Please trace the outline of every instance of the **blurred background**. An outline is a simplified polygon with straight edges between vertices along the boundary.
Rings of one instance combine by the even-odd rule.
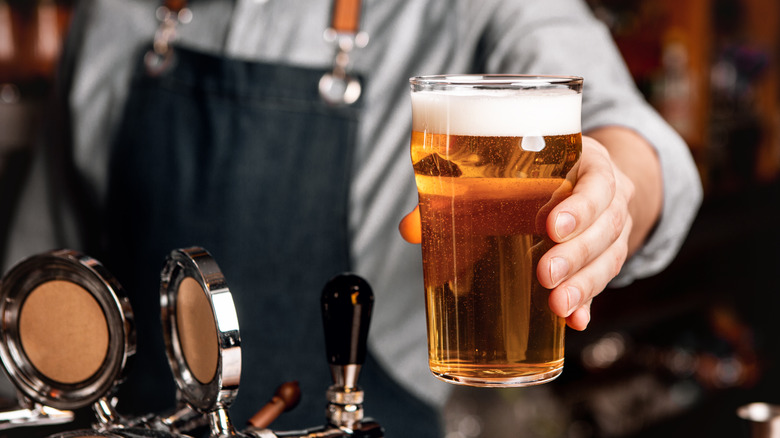
[[[506,437],[621,437],[694,436],[731,437],[750,436],[746,423],[736,415],[737,408],[750,402],[780,403],[780,342],[777,337],[780,303],[780,208],[780,4],[777,0],[588,0],[594,12],[612,32],[639,87],[653,105],[687,141],[696,160],[705,189],[705,202],[687,241],[672,266],[657,277],[639,281],[626,288],[605,291],[593,306],[593,322],[587,331],[568,333],[565,374],[554,383],[533,388],[502,390],[457,389],[445,417],[449,438]],[[46,116],[46,100],[53,88],[57,59],[75,0],[0,0],[0,206],[0,248],[6,243],[9,220],[30,162],[33,140]]]
[[[70,19],[73,1],[67,0],[0,0],[0,206],[0,249],[6,246],[9,224],[24,177],[29,169],[33,142],[46,114],[46,102],[51,92],[59,55]]]

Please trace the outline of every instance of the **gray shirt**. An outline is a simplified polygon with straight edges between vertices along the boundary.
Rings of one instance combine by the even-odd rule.
[[[428,371],[420,247],[403,242],[396,228],[402,216],[416,205],[417,197],[409,153],[411,121],[408,77],[425,74],[490,72],[577,75],[585,78],[583,97],[583,131],[612,124],[636,130],[656,148],[663,168],[664,200],[662,217],[646,245],[627,262],[614,284],[624,284],[656,273],[669,264],[682,244],[702,197],[698,174],[685,143],[642,98],[632,81],[606,29],[580,0],[364,0],[363,30],[371,37],[367,47],[352,52],[350,70],[364,75],[365,110],[360,125],[350,198],[351,255],[354,271],[367,279],[374,289],[377,303],[369,341],[374,355],[403,386],[429,403],[442,404],[449,387],[433,378]],[[67,99],[72,116],[75,165],[100,201],[106,190],[108,146],[123,108],[132,69],[142,48],[153,40],[157,25],[154,0],[87,0],[80,3],[66,57],[75,68]],[[179,27],[178,42],[187,46],[231,57],[329,69],[335,48],[322,37],[329,20],[330,2],[321,0],[192,0],[193,21]],[[20,206],[6,259],[11,263],[26,255],[60,246],[77,249],[81,246],[66,213],[59,218],[66,233],[55,233],[50,223],[43,161],[39,159]]]

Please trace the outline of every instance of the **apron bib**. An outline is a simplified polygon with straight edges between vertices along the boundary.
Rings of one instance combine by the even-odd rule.
[[[175,248],[199,245],[210,251],[225,274],[237,308],[242,340],[242,385],[230,411],[237,428],[269,400],[278,384],[297,379],[303,394],[300,404],[271,425],[276,430],[300,429],[325,423],[325,390],[332,383],[325,355],[319,296],[327,279],[350,269],[347,212],[351,167],[361,99],[348,106],[330,106],[320,98],[317,84],[325,71],[228,59],[173,46],[173,63],[164,72],[150,76],[141,61],[134,77],[121,126],[112,149],[103,238],[99,249],[93,250],[115,274],[129,294],[137,322],[138,348],[126,382],[120,387],[118,411],[126,413],[158,412],[173,408],[175,387],[166,359],[160,321],[159,274],[166,255]],[[365,412],[386,428],[387,436],[438,436],[438,417],[435,411],[393,382],[370,355],[358,381],[366,393]]]

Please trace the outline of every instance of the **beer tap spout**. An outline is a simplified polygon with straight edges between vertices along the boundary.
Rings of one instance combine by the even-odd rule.
[[[250,420],[250,426],[243,433],[254,438],[384,438],[384,430],[378,423],[364,416],[363,408],[364,394],[358,385],[359,374],[366,359],[368,331],[374,300],[373,292],[366,281],[354,274],[341,274],[331,279],[324,287],[321,297],[322,314],[327,358],[333,382],[327,390],[326,425],[295,431],[274,431],[266,428],[288,405],[297,403],[299,395],[280,387],[271,401]]]
[[[242,436],[237,433],[230,419],[227,410],[221,406],[219,408],[213,411],[208,414],[209,418],[210,428],[211,431],[210,438],[220,438],[237,437]]]

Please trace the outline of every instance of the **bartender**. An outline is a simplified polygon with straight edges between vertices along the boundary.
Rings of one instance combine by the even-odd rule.
[[[138,350],[128,380],[119,391],[120,413],[162,412],[174,404],[174,385],[166,362],[159,320],[159,274],[165,255],[175,248],[198,245],[210,250],[224,272],[236,302],[244,352],[241,390],[230,411],[239,425],[267,401],[282,381],[299,380],[303,394],[301,404],[272,425],[276,430],[296,429],[323,424],[324,389],[331,383],[325,358],[318,297],[324,283],[337,272],[352,271],[368,279],[377,299],[369,339],[369,357],[360,378],[366,413],[385,427],[387,436],[440,437],[439,413],[451,387],[432,378],[427,367],[420,248],[403,241],[397,230],[401,217],[418,203],[409,152],[411,116],[407,78],[422,74],[488,72],[579,75],[585,78],[583,113],[584,148],[578,186],[550,232],[559,245],[550,250],[549,269],[540,269],[540,281],[553,289],[550,306],[577,330],[588,324],[590,301],[611,281],[617,285],[658,272],[672,261],[702,200],[699,179],[687,146],[644,100],[634,86],[609,35],[581,0],[430,0],[357,2],[361,19],[346,64],[337,63],[336,43],[328,37],[333,3],[325,0],[196,0],[161,3],[155,0],[79,0],[60,67],[58,119],[42,146],[16,219],[6,259],[10,261],[55,247],[70,247],[99,258],[127,289],[138,324]],[[343,95],[329,95],[318,88],[323,77],[339,69],[345,79]]]

